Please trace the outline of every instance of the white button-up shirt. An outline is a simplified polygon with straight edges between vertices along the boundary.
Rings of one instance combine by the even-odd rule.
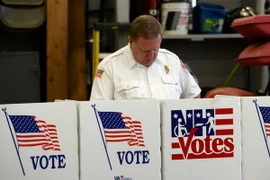
[[[157,59],[148,67],[142,65],[136,62],[132,54],[129,43],[128,45],[108,56],[101,61],[98,66],[92,87],[90,100],[110,100],[133,99],[147,99],[151,98],[160,99],[175,99],[194,98],[200,94],[201,90],[191,74],[183,65],[177,55],[165,49],[159,49]]]

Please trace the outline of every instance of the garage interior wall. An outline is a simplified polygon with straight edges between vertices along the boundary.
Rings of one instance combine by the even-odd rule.
[[[222,86],[230,73],[237,63],[236,59],[241,52],[243,50],[251,43],[244,38],[234,38],[222,39],[216,38],[218,39],[206,39],[199,41],[193,41],[190,39],[164,39],[162,43],[162,47],[172,51],[178,55],[181,59],[189,65],[199,81],[200,86],[205,89]],[[251,67],[249,68],[240,66],[234,75],[228,83],[227,86],[236,87],[247,89],[254,91],[260,89],[261,67]],[[256,1],[252,0],[201,0],[200,2],[219,4],[225,7],[228,11],[241,6],[250,6],[256,8]],[[115,12],[111,17],[106,19],[106,22],[115,21],[123,22],[123,19],[122,19],[116,15],[121,14],[125,17],[128,16],[127,11],[128,5],[121,0],[114,0],[106,7],[118,7],[117,10],[122,12]],[[118,34],[117,39],[118,44],[114,44],[113,48],[108,51],[112,51],[117,49],[126,45],[125,33],[122,36]],[[89,0],[89,10],[99,9],[100,0]],[[93,15],[89,17],[89,27],[93,23],[98,21],[99,14]],[[106,50],[101,48],[101,52]],[[107,37],[104,38],[108,41]],[[90,39],[91,37],[91,31],[90,33]]]

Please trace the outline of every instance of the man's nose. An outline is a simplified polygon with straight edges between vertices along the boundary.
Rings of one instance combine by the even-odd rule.
[[[154,50],[150,50],[147,52],[147,56],[150,57],[154,57],[155,55],[155,51]]]

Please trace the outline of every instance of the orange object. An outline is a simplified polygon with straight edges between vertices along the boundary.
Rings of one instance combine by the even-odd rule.
[[[270,33],[269,29],[270,21],[270,15],[255,15],[257,16],[253,16],[235,19],[232,23],[231,25],[237,32],[241,34],[246,38],[250,40],[261,40],[265,41],[266,40],[270,40]]]
[[[204,97],[205,98],[213,98],[217,95],[221,95],[236,96],[254,96],[258,95],[254,92],[250,92],[239,88],[228,87],[226,88],[216,88],[209,91],[208,91]]]
[[[247,66],[259,66],[270,65],[270,50],[269,52],[270,46],[270,40],[269,42],[252,44],[243,50],[240,54],[237,59],[240,65]]]

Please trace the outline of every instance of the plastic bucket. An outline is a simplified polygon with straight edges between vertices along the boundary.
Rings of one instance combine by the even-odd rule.
[[[194,32],[199,33],[203,33],[218,34],[222,33],[223,25],[224,25],[224,21],[226,14],[227,11],[226,10],[223,6],[215,4],[205,3],[198,3],[196,7],[194,8],[193,9],[193,26]]]
[[[190,3],[173,3],[167,2],[169,3],[162,3],[161,6],[161,23],[164,29],[164,34],[184,34],[182,35],[188,34],[189,14]]]

